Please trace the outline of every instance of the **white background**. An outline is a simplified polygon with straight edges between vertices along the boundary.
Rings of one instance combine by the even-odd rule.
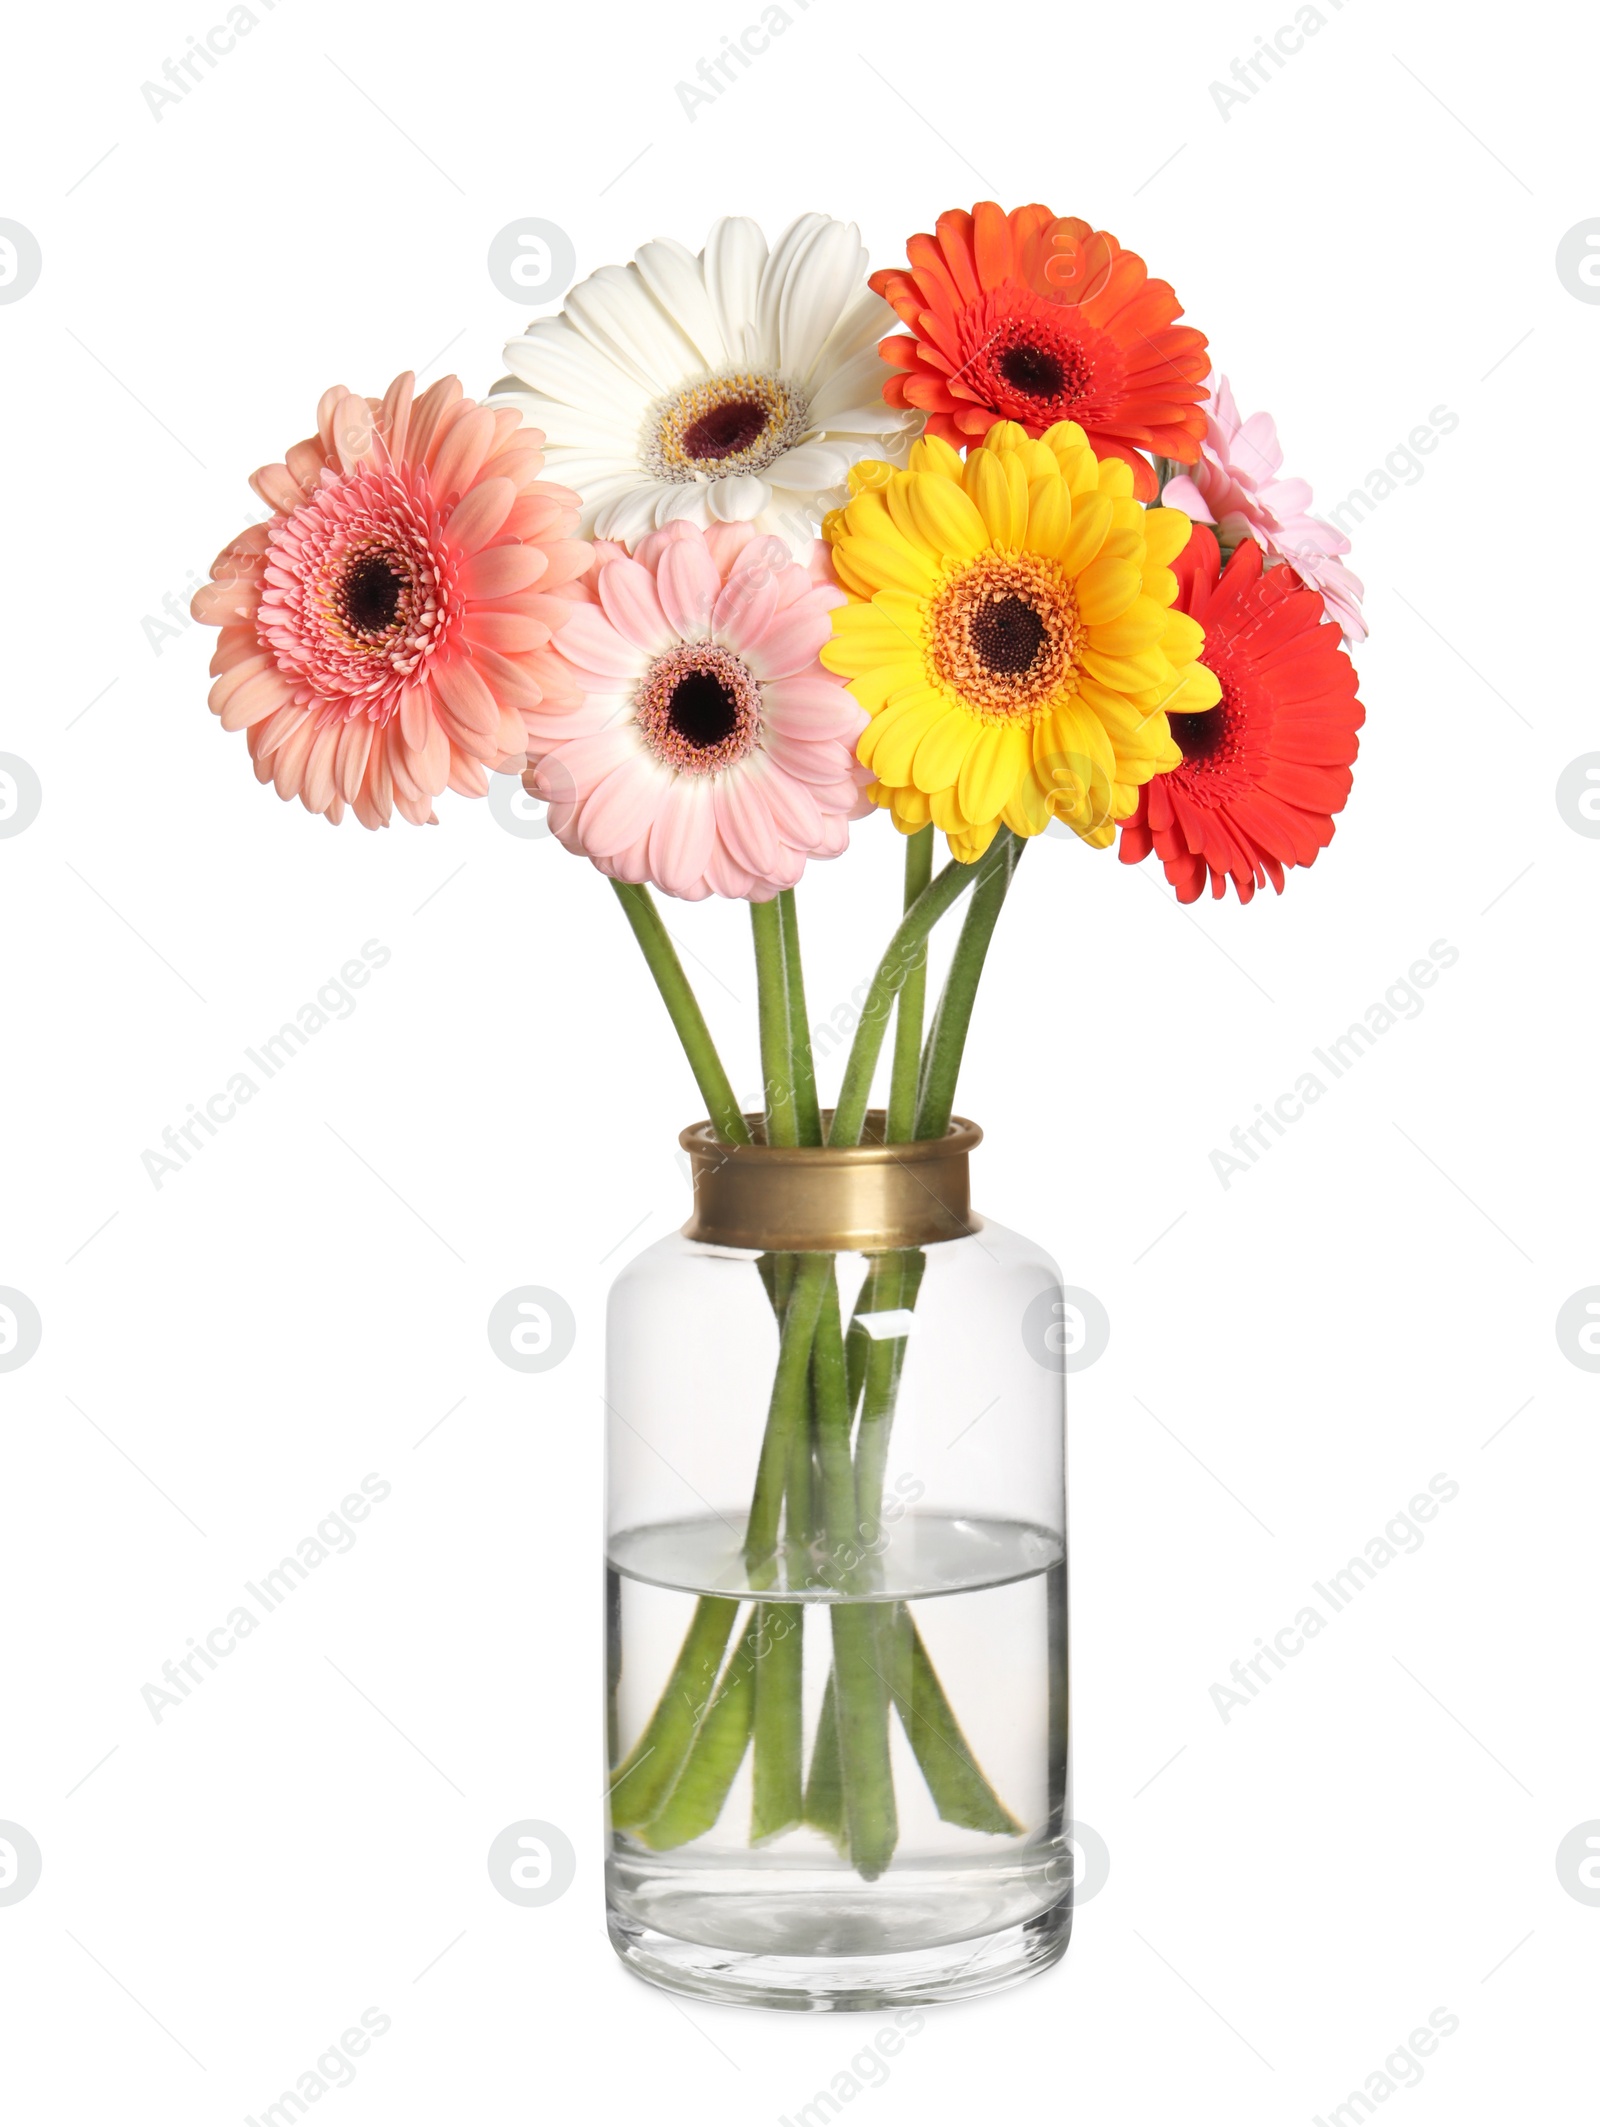
[[[0,1810],[43,1849],[39,1888],[0,1911],[1,2077],[18,2120],[225,2122],[260,2114],[369,2006],[393,2021],[324,2112],[346,2122],[585,2117],[775,2123],[829,2085],[878,2024],[683,2006],[624,1975],[604,1940],[600,1890],[600,1404],[603,1295],[618,1264],[687,1210],[674,1139],[698,1104],[607,887],[583,864],[447,796],[437,830],[338,831],[276,802],[205,709],[210,631],[146,628],[257,510],[244,476],[307,431],[329,382],[378,393],[403,365],[486,390],[522,317],[486,273],[490,238],[527,214],[570,231],[582,273],[661,233],[698,245],[718,212],[853,216],[884,266],[947,205],[1039,199],[1108,227],[1171,280],[1249,409],[1265,405],[1326,509],[1443,405],[1460,423],[1357,536],[1372,628],[1356,791],[1330,850],[1278,898],[1181,911],[1156,874],[1050,837],[1028,850],[990,967],[959,1106],[986,1124],[979,1203],[1045,1245],[1110,1310],[1110,1350],[1072,1383],[1077,1807],[1113,1857],[1061,1968],[1008,1996],[934,2013],[851,2117],[1279,2121],[1326,2116],[1440,2006],[1460,2027],[1382,2111],[1445,2122],[1580,2116],[1600,1917],[1561,1888],[1556,1845],[1600,1810],[1593,1680],[1596,1381],[1557,1349],[1557,1308],[1600,1276],[1590,1142],[1597,844],[1557,815],[1557,775],[1600,741],[1592,658],[1595,309],[1557,279],[1558,239],[1599,210],[1589,89],[1600,48],[1577,17],[1354,0],[1225,120],[1209,85],[1294,15],[1289,4],[949,10],[818,0],[693,123],[674,84],[760,14],[754,0],[656,10],[282,4],[158,121],[140,88],[226,12],[214,1],[14,18],[0,203],[42,246],[39,285],[1,313],[5,679],[0,744],[39,776],[41,815],[0,849],[7,1018],[0,1279],[38,1306],[44,1341],[0,1386]],[[370,938],[392,953],[358,1001],[157,1191],[140,1157]],[[157,1724],[140,1691],[371,1471],[393,1493],[286,1605]],[[802,890],[815,1018],[864,977],[897,899],[899,844],[880,819]],[[1224,1191],[1208,1157],[1440,938],[1459,962],[1255,1167]],[[1460,1495],[1267,1689],[1224,1723],[1209,1691],[1440,1471]],[[710,905],[671,916],[742,1092],[758,1081],[745,911]],[[571,1358],[536,1378],[499,1364],[484,1333],[492,1302],[527,1282],[560,1290],[579,1323]],[[529,1816],[563,1826],[579,1854],[572,1891],[535,1911],[497,1896],[484,1864],[494,1834]]]

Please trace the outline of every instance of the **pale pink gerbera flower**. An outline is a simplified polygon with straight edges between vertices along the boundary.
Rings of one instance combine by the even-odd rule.
[[[713,894],[762,902],[798,880],[809,858],[836,856],[847,846],[848,822],[870,810],[853,748],[868,719],[839,680],[817,662],[842,591],[791,560],[785,541],[731,521],[702,530],[680,519],[646,536],[634,550],[600,540],[593,567],[576,588],[582,597],[552,645],[585,698],[575,709],[550,702],[529,713],[529,789],[549,802],[550,828],[570,851],[588,856],[607,875],[694,901]]]
[[[1160,499],[1199,522],[1214,525],[1225,548],[1251,537],[1270,555],[1289,564],[1299,578],[1322,595],[1327,612],[1352,642],[1365,641],[1367,631],[1360,608],[1364,585],[1337,557],[1350,552],[1350,542],[1335,526],[1308,514],[1313,492],[1304,480],[1281,478],[1282,453],[1272,416],[1260,412],[1242,421],[1226,377],[1209,380],[1206,432],[1198,465],[1168,481]]]
[[[379,402],[331,388],[318,405],[318,433],[251,477],[251,486],[274,513],[225,548],[191,606],[195,620],[220,627],[209,704],[227,730],[246,729],[258,779],[337,824],[348,805],[365,827],[384,826],[394,811],[415,824],[433,823],[432,800],[447,787],[470,797],[487,792],[486,767],[522,765],[527,745],[524,717],[550,700],[575,700],[566,669],[547,646],[572,609],[560,592],[592,559],[589,545],[572,539],[580,498],[540,479],[542,438],[510,413],[477,406],[451,376],[413,401],[413,377],[407,372]]]

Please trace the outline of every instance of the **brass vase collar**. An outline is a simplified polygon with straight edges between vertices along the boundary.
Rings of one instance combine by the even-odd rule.
[[[970,1121],[955,1117],[942,1139],[885,1144],[883,1110],[868,1113],[862,1142],[855,1146],[788,1147],[766,1145],[762,1117],[747,1116],[756,1142],[744,1147],[720,1141],[708,1120],[688,1127],[679,1138],[693,1165],[694,1213],[682,1230],[688,1239],[739,1248],[766,1250],[875,1252],[954,1239],[976,1232],[979,1222],[970,1210],[968,1161],[983,1132]]]

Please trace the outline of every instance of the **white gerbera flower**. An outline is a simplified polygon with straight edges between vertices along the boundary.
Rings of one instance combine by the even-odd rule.
[[[672,240],[648,242],[627,267],[604,266],[571,290],[561,315],[536,321],[504,350],[512,374],[496,385],[489,403],[516,406],[546,437],[544,473],[582,496],[581,534],[629,543],[680,517],[704,529],[719,521],[745,521],[785,539],[797,559],[807,556],[823,512],[846,500],[846,471],[864,457],[902,464],[921,417],[884,404],[880,391],[887,371],[876,345],[897,323],[891,308],[866,287],[867,255],[856,226],[810,213],[791,224],[770,253],[757,223],[742,217],[717,221],[699,258]]]

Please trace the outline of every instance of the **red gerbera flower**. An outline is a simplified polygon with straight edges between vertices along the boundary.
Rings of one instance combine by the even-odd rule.
[[[1148,278],[1143,260],[1080,219],[1058,217],[1037,203],[1006,214],[993,202],[979,202],[970,214],[953,210],[939,217],[936,234],[910,238],[907,269],[875,272],[869,285],[889,302],[912,335],[884,338],[878,351],[899,372],[883,385],[886,402],[924,412],[929,433],[959,448],[981,440],[996,418],[1016,421],[1035,437],[1062,419],[1080,424],[1099,458],[1119,457],[1132,467],[1139,499],[1154,500],[1157,480],[1145,452],[1196,463],[1206,424],[1201,409],[1209,365],[1204,334],[1173,323],[1183,312],[1169,283]]]
[[[1364,711],[1357,697],[1358,678],[1317,592],[1303,588],[1289,567],[1266,568],[1262,548],[1246,539],[1219,575],[1220,549],[1212,531],[1198,524],[1172,567],[1179,580],[1177,606],[1201,623],[1206,635],[1200,659],[1219,679],[1223,696],[1215,708],[1169,720],[1184,762],[1140,788],[1138,810],[1123,824],[1119,854],[1124,862],[1139,862],[1154,848],[1181,902],[1198,899],[1209,875],[1213,896],[1221,899],[1231,876],[1241,904],[1268,880],[1281,893],[1285,865],[1309,865],[1334,834],[1333,817],[1346,804]]]

